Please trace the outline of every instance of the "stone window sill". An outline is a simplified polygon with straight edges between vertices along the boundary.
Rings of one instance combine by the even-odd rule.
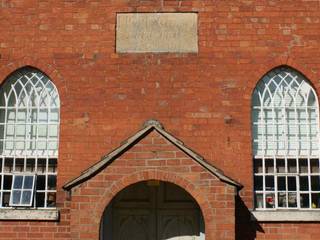
[[[31,220],[42,221],[58,221],[59,219],[59,213],[58,209],[0,209],[0,221],[5,220]]]
[[[251,213],[251,219],[252,221],[265,222],[320,222],[320,211],[318,210],[286,210],[268,211],[264,211],[252,210]]]

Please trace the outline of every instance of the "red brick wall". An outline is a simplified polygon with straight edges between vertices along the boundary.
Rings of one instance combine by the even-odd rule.
[[[252,90],[261,76],[272,68],[282,64],[287,64],[306,74],[319,93],[320,57],[320,43],[319,38],[320,4],[318,0],[275,1],[271,0],[252,1],[172,0],[67,1],[3,0],[0,4],[0,81],[17,68],[27,65],[36,67],[48,74],[58,87],[62,103],[61,110],[61,136],[58,183],[59,187],[89,166],[139,128],[146,119],[155,118],[161,121],[166,128],[207,159],[244,185],[241,195],[244,204],[247,208],[252,208],[252,173],[250,123],[250,99]],[[156,12],[195,11],[199,13],[199,54],[115,54],[115,24],[116,12]],[[271,232],[275,229],[281,234],[297,232],[296,239],[314,239],[315,231],[320,234],[318,225],[298,224],[266,224],[261,226],[265,233],[257,233],[258,237],[268,239],[279,238]],[[20,226],[33,227],[33,223],[0,222],[0,238],[7,238],[5,234],[25,234],[26,230],[18,230]],[[43,223],[36,226],[61,226],[54,231],[64,231],[63,223]],[[58,196],[59,206],[64,206],[65,194],[60,190]],[[232,124],[225,124],[223,119],[227,114],[233,117]],[[250,235],[253,230],[243,227],[242,232]],[[246,219],[242,217],[243,226],[248,226]],[[68,217],[62,213],[62,218]]]

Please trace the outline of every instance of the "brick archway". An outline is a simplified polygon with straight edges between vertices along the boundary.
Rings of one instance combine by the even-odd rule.
[[[99,224],[101,219],[106,208],[112,200],[119,192],[133,184],[149,180],[157,180],[165,182],[169,182],[174,184],[182,188],[192,196],[199,206],[205,221],[205,226],[210,226],[209,222],[213,219],[212,210],[209,203],[205,193],[201,188],[197,188],[190,180],[179,176],[173,173],[152,169],[154,170],[144,170],[140,171],[128,176],[126,176],[116,182],[111,186],[110,190],[106,190],[102,196],[100,204],[96,206],[95,211],[96,215],[95,219],[99,219]],[[209,234],[206,238],[209,239]]]

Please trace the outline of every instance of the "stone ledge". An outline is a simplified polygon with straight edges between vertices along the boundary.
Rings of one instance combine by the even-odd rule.
[[[252,221],[265,222],[320,222],[320,211],[318,210],[294,210],[290,211],[288,210],[266,211],[262,211],[252,210],[251,213],[251,219]]]
[[[59,219],[59,210],[57,209],[0,209],[0,221],[5,220],[24,220],[49,221],[58,221]]]

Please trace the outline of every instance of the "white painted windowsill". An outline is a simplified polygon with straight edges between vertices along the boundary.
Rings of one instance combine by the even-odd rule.
[[[58,209],[0,209],[0,221],[3,220],[24,220],[49,221],[55,221],[59,220],[59,213]]]
[[[251,210],[251,218],[253,221],[264,222],[320,222],[320,211],[314,210],[309,210],[311,211],[305,210],[283,210],[269,211],[265,211]]]

